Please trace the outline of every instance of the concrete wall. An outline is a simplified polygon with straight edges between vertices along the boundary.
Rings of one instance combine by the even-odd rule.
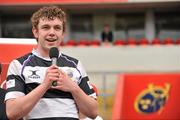
[[[85,66],[86,70],[91,72],[93,71],[102,72],[100,71],[109,72],[113,71],[124,72],[176,72],[180,71],[180,46],[132,46],[114,47],[108,46],[110,47],[66,47],[62,48],[63,52],[73,56],[79,58],[83,64]]]

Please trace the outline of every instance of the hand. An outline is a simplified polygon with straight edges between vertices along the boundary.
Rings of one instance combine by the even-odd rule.
[[[74,90],[78,85],[72,80],[71,79],[64,71],[60,70],[59,71],[59,77],[57,81],[57,86],[52,86],[51,88],[57,89],[60,90],[67,92],[70,92]]]
[[[44,84],[48,86],[48,88],[50,88],[52,84],[52,81],[57,81],[59,78],[59,70],[57,66],[55,65],[53,65],[49,67],[46,71],[45,77],[43,83]]]

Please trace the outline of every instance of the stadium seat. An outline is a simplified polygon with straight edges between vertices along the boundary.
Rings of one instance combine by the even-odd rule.
[[[180,45],[180,38],[178,38],[175,43],[176,45]]]
[[[125,45],[125,41],[121,39],[118,39],[114,41],[113,45],[118,46],[120,46]]]
[[[131,45],[132,46],[137,45],[137,40],[133,38],[129,38],[127,41],[127,45]]]
[[[152,41],[152,45],[161,45],[161,40],[158,38],[154,38]]]
[[[66,46],[76,46],[77,44],[77,42],[76,41],[71,39],[72,40],[68,40],[66,43]]]
[[[173,39],[169,38],[165,38],[163,42],[164,45],[173,45],[174,44]]]
[[[149,43],[149,42],[146,38],[142,38],[141,40],[140,38],[139,45],[148,45]]]
[[[88,46],[89,45],[89,41],[85,39],[82,39],[78,42],[78,46]]]
[[[89,43],[90,46],[100,46],[101,44],[99,40],[91,40]]]

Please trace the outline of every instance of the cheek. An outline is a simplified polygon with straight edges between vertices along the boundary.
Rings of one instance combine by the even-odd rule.
[[[61,34],[60,32],[58,36],[61,38],[59,39],[62,39],[64,38],[64,33],[62,31]]]

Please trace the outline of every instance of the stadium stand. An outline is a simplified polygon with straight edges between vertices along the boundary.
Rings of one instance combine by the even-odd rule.
[[[173,39],[169,37],[167,39],[166,37],[163,41],[163,44],[166,45],[173,45],[174,43]]]
[[[155,38],[153,39],[151,44],[154,45],[161,45],[161,40],[159,38]]]
[[[96,46],[97,47],[101,45],[101,42],[99,40],[93,39],[95,40],[91,40],[89,43],[90,46]]]
[[[83,39],[82,39],[78,42],[78,46],[88,46],[89,44],[89,40]]]
[[[129,45],[133,46],[137,45],[137,40],[133,38],[129,38],[127,41],[127,45]]]
[[[143,38],[139,40],[139,45],[149,45],[149,41],[145,38]]]
[[[176,45],[180,45],[180,38],[178,38],[175,43]]]
[[[77,41],[72,39],[71,39],[67,41],[65,45],[68,46],[74,46],[78,45]]]
[[[118,46],[120,46],[125,45],[125,41],[121,39],[118,39],[114,41],[113,45]]]

